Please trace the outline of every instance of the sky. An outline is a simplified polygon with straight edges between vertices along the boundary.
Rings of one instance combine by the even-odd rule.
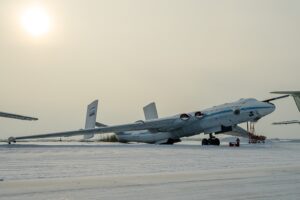
[[[300,70],[300,1],[296,0],[202,0],[85,0],[1,0],[0,5],[0,82],[1,99],[0,111],[39,117],[39,121],[31,122],[0,118],[0,138],[23,135],[80,129],[84,127],[86,106],[95,99],[99,99],[98,121],[109,124],[129,123],[143,118],[142,107],[152,101],[156,102],[159,116],[165,116],[204,109],[216,105],[237,100],[241,98],[255,98],[262,100],[276,96],[268,92],[279,90],[300,90],[298,79]],[[300,115],[292,98],[276,101],[277,111],[257,122],[256,131],[270,138],[300,138],[300,125],[278,126],[270,125],[275,121],[300,119]],[[36,6],[41,7],[47,18],[48,30],[39,35],[31,34],[22,23],[26,12]]]

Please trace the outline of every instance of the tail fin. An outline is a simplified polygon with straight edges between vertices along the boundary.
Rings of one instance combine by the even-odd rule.
[[[147,105],[143,108],[145,117],[146,120],[157,119],[158,117],[158,115],[155,103],[153,102]]]
[[[298,108],[298,109],[300,113],[300,95],[293,95],[293,97]]]
[[[91,104],[88,105],[87,110],[86,118],[85,129],[91,129],[95,128],[97,113],[98,104],[98,100],[93,101]],[[93,137],[94,136],[93,132],[92,134],[86,134],[84,135],[84,139],[89,139]]]

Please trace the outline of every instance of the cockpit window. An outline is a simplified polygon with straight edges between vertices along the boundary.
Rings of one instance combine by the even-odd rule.
[[[248,98],[250,99],[242,99],[241,104],[246,104],[244,103],[250,102],[257,101],[257,100],[253,98]]]

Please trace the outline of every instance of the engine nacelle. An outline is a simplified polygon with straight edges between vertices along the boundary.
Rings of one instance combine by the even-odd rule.
[[[195,117],[197,118],[201,118],[205,115],[200,111],[196,112],[195,113]]]
[[[134,123],[140,124],[144,124],[145,122],[143,120],[139,120]]]
[[[185,113],[184,113],[180,115],[180,119],[184,121],[186,121],[190,119],[190,115],[189,115]]]

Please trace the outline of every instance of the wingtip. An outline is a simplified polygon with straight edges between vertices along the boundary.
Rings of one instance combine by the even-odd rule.
[[[34,117],[30,117],[24,120],[27,120],[32,121],[36,121],[40,119]]]

